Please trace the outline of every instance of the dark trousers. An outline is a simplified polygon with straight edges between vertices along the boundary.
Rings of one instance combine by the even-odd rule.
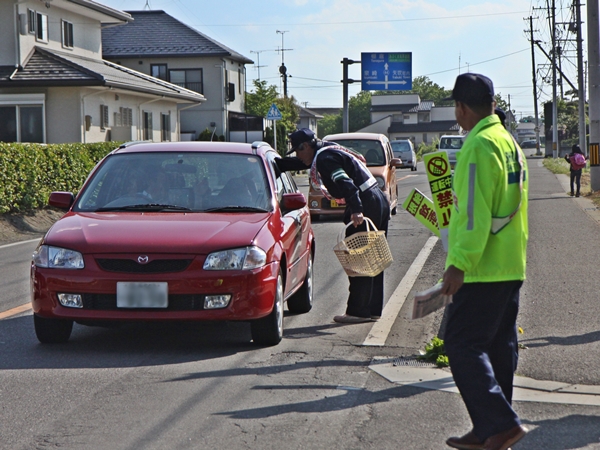
[[[384,275],[383,272],[375,277],[349,277],[349,295],[347,305],[346,314],[359,317],[381,316],[383,307],[384,291]],[[359,194],[363,205],[363,215],[370,218],[378,230],[387,232],[390,214],[390,208],[388,200],[377,186]],[[355,228],[351,226],[347,228],[346,237],[360,231],[366,231],[366,222],[360,226]],[[346,224],[350,222],[351,212],[346,208],[344,220]]]
[[[570,183],[571,195],[575,194],[574,193],[574,185],[575,183],[577,188],[576,193],[579,194],[580,192],[580,184],[582,172],[582,168],[578,170],[570,170]]]
[[[513,377],[517,366],[518,356],[516,321],[519,305],[519,290],[523,281],[508,281],[488,283],[465,283],[453,297],[453,302],[448,306],[446,331],[444,337],[445,349],[448,356],[452,373],[472,421],[474,434],[482,441],[491,436],[509,429],[521,423],[512,406]]]

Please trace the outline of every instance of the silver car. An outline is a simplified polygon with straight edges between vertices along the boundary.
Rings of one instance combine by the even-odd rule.
[[[464,140],[466,136],[462,135],[442,135],[440,139],[438,146],[439,150],[445,150],[447,153],[449,162],[452,169],[453,169],[456,163],[457,156],[456,156],[462,147]]]
[[[390,142],[391,144],[392,150],[395,158],[401,158],[402,164],[395,167],[399,168],[410,168],[412,172],[417,170],[417,159],[413,144],[411,140],[398,139]]]

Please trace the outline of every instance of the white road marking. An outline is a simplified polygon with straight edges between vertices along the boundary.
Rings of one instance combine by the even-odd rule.
[[[413,262],[398,286],[384,307],[381,319],[375,322],[365,340],[361,345],[366,346],[384,346],[393,325],[404,303],[434,246],[439,239],[435,236],[431,236]]]
[[[41,239],[40,238],[36,238],[36,239],[27,240],[25,241],[21,241],[9,244],[7,244],[0,246],[0,250],[1,249],[14,246],[28,243],[37,242]]]

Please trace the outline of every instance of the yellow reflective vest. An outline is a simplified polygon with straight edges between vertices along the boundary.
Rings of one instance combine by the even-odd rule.
[[[525,157],[520,148],[501,124],[497,115],[492,114],[479,122],[468,135],[458,156],[453,179],[454,210],[450,218],[446,267],[453,265],[464,272],[465,283],[524,280],[526,269],[526,249],[528,237],[528,172]]]

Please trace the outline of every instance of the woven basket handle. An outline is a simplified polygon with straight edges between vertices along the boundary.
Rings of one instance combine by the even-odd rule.
[[[343,242],[345,235],[346,230],[351,226],[353,226],[353,222],[349,222],[346,226],[341,229],[337,239],[338,244]],[[367,232],[374,231],[378,231],[377,227],[375,225],[370,218],[365,216],[364,219],[366,223]]]

